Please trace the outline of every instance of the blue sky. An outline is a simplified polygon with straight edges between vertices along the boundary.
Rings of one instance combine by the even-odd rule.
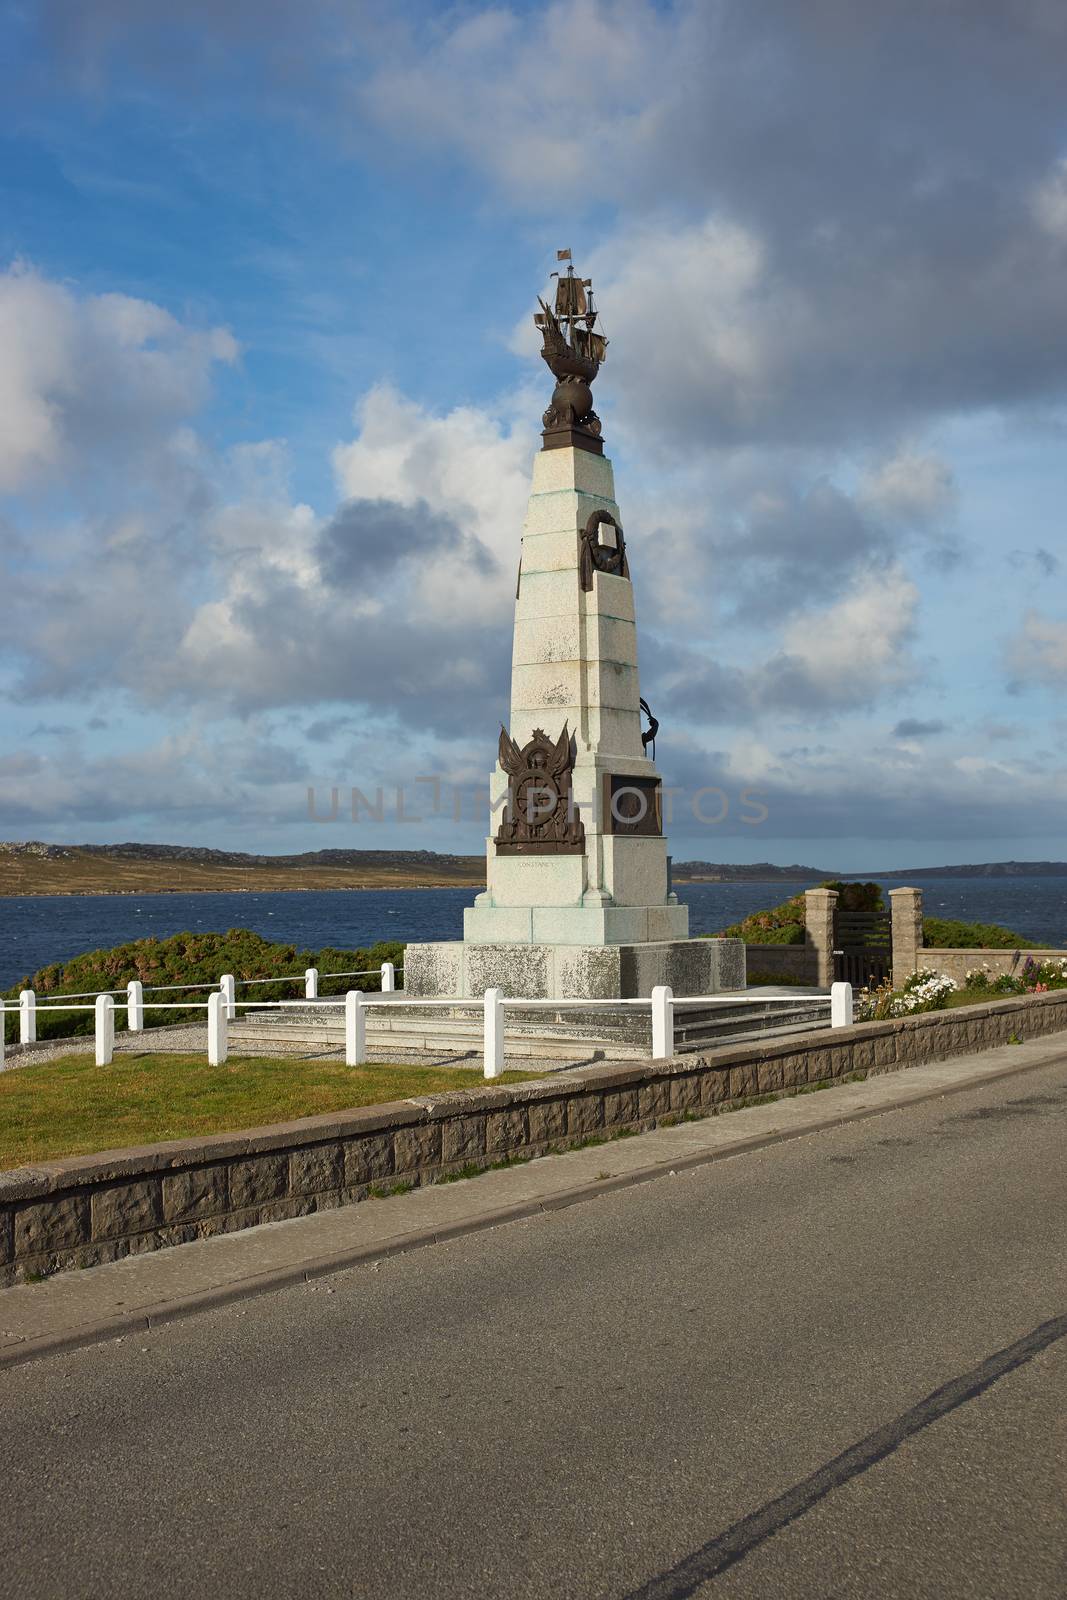
[[[1067,16],[1042,0],[984,6],[718,3],[416,6],[189,0],[177,17],[130,0],[0,5],[6,43],[0,145],[0,558],[7,620],[0,642],[0,837],[99,841],[136,838],[271,851],[350,846],[479,850],[484,829],[473,813],[507,705],[511,604],[525,494],[548,384],[528,318],[561,244],[595,277],[612,348],[597,390],[637,584],[643,687],[663,726],[657,754],[665,781],[683,792],[670,833],[676,859],[805,861],[851,871],[974,859],[1065,857],[1067,594],[1062,536],[1067,377]],[[306,795],[392,794],[384,824],[310,821]],[[416,803],[429,773],[446,784],[441,814]],[[746,821],[745,790],[768,809],[758,826]],[[420,823],[395,820],[396,786]],[[460,824],[450,814],[453,784],[467,795]]]

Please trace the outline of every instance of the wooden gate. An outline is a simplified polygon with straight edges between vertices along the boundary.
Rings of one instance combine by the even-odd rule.
[[[887,911],[863,912],[835,910],[833,934],[834,981],[849,982],[855,988],[874,987],[891,975],[892,961],[891,913]]]

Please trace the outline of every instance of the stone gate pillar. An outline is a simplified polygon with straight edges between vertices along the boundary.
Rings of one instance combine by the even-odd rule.
[[[838,891],[822,888],[805,890],[805,941],[809,948],[814,948],[816,959],[816,984],[822,988],[829,988],[834,981],[833,934],[834,913],[838,899]]]
[[[894,985],[898,985],[907,977],[919,969],[923,959],[923,907],[921,889],[900,887],[889,891],[892,925],[892,975]]]

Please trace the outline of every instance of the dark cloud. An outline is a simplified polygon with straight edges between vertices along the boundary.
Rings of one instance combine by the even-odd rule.
[[[339,737],[355,735],[363,731],[360,721],[352,715],[339,714],[325,717],[319,717],[302,727],[303,736],[310,742],[316,744],[326,744]]]
[[[324,527],[317,541],[316,554],[324,582],[334,587],[366,589],[377,584],[398,566],[426,557],[449,555],[481,572],[490,573],[495,565],[489,551],[475,538],[465,533],[452,518],[432,510],[423,500],[409,506],[386,500],[353,499],[343,504]]]
[[[1010,552],[1009,560],[1012,565],[1023,563],[1032,566],[1042,577],[1051,577],[1059,574],[1062,564],[1059,557],[1044,547],[1039,546],[1033,549],[1016,548]]]
[[[831,573],[834,588],[856,571],[890,556],[896,543],[886,527],[860,510],[855,501],[824,477],[806,488],[782,478],[752,497],[740,526],[716,541],[726,583],[741,616],[750,623],[783,615],[810,604],[813,572]]]
[[[95,95],[133,73],[165,86],[181,98],[204,91],[205,80],[238,77],[240,94],[272,89],[284,105],[328,88],[330,55],[350,61],[354,44],[382,30],[373,27],[374,8],[352,0],[228,0],[222,6],[211,0],[187,0],[163,13],[136,0],[95,0],[91,7],[69,6],[62,0],[44,0],[36,9],[30,34],[34,44],[78,89]],[[240,61],[240,73],[234,74],[235,59]]]
[[[318,601],[282,581],[263,584],[261,594],[236,606],[241,634],[220,643],[200,669],[209,676],[216,704],[221,687],[230,708],[241,712],[327,703],[358,704],[416,727],[449,734],[500,718],[508,698],[510,631],[506,626],[480,626],[464,621],[441,622],[428,615],[408,615],[388,604],[378,615],[355,618],[348,614],[342,594]],[[199,686],[188,661],[177,661],[167,686],[177,697],[196,699]]]
[[[657,742],[657,762],[665,782],[676,789],[670,835],[674,858],[720,859],[714,840],[727,837],[746,840],[749,859],[775,859],[775,840],[881,840],[886,846],[886,868],[900,863],[896,842],[1049,839],[1062,832],[1062,810],[1067,791],[1067,771],[1034,759],[970,774],[931,754],[917,763],[897,764],[879,747],[794,754],[746,770],[744,761],[714,749],[704,750],[669,727]],[[702,823],[694,813],[693,798],[702,789],[718,789],[725,800],[708,795],[697,808],[720,822]],[[765,820],[753,822],[755,800],[768,810]],[[826,860],[826,864],[848,866],[848,862]]]
[[[939,720],[925,721],[913,718],[904,718],[897,723],[892,731],[892,737],[906,740],[920,738],[930,737],[943,732],[947,730],[947,724]]]

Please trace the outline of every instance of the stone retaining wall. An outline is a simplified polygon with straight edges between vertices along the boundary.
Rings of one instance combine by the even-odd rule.
[[[971,949],[923,947],[919,952],[917,965],[948,975],[962,985],[967,972],[975,968],[988,967],[992,976],[1011,974],[1020,975],[1028,957],[1040,964],[1049,960],[1060,961],[1067,960],[1067,950],[1023,950],[1019,952],[1002,949]]]
[[[0,1174],[0,1282],[87,1265],[368,1199],[510,1158],[536,1156],[625,1130],[645,1130],[689,1114],[709,1114],[757,1095],[782,1093],[850,1074],[889,1071],[1067,1029],[1067,990],[839,1030],[718,1048],[660,1063],[592,1067],[533,1082],[465,1090],[235,1133],[51,1162]]]
[[[760,980],[773,983],[782,979],[795,978],[810,986],[816,986],[818,982],[818,964],[815,950],[809,946],[801,945],[745,944],[747,980],[749,985]]]

